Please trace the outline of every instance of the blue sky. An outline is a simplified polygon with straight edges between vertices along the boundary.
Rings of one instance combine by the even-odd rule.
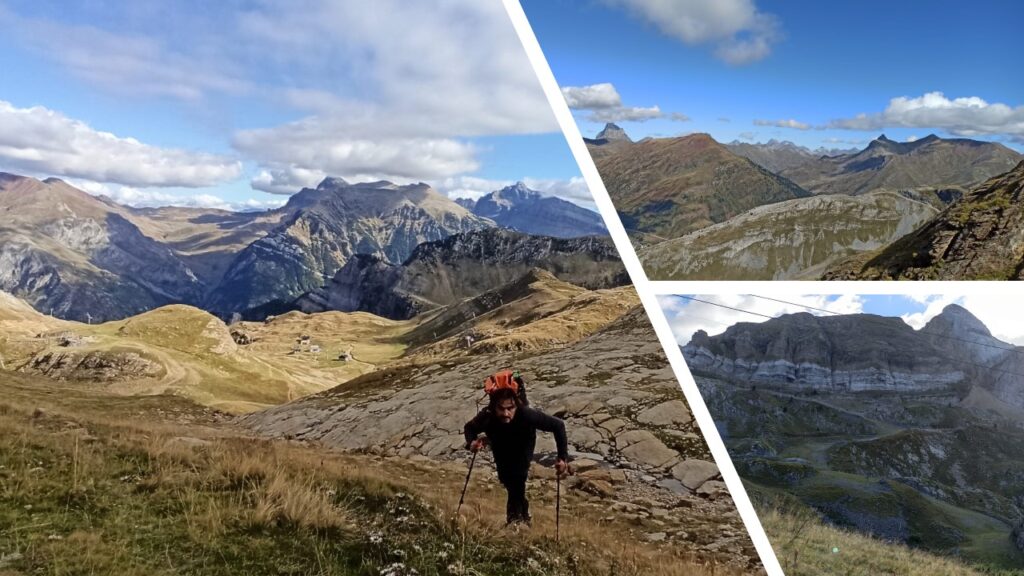
[[[881,133],[900,141],[933,133],[998,141],[1024,152],[1024,75],[1020,74],[1019,24],[1024,20],[1024,3],[982,0],[965,3],[923,0],[842,2],[743,0],[525,0],[521,1],[559,84],[565,89],[610,83],[622,104],[606,98],[589,108],[584,101],[574,113],[584,135],[592,135],[604,124],[598,118],[647,116],[648,120],[619,122],[634,138],[708,132],[719,141],[784,139],[812,147],[861,147]],[[672,120],[672,114],[688,116],[688,121]]]
[[[744,295],[698,295],[693,297],[706,302],[699,302],[671,295],[659,296],[659,302],[671,325],[677,341],[681,344],[687,343],[697,329],[703,329],[713,336],[739,322],[763,322],[772,317],[799,312],[821,315],[865,313],[902,318],[911,327],[919,329],[951,303],[961,305],[981,320],[998,339],[1018,345],[1024,345],[1024,329],[1017,316],[1005,312],[1017,308],[1016,298],[986,295],[796,295],[787,297]]]
[[[303,186],[315,185],[326,174],[357,180],[427,181],[449,194],[479,195],[517,180],[592,208],[591,198],[501,3],[458,0],[430,4],[385,0],[370,5],[353,1],[312,0],[251,2],[143,1],[65,3],[54,1],[0,0],[0,170],[43,177],[57,175],[87,190],[137,205],[173,204],[257,208],[278,205]]]

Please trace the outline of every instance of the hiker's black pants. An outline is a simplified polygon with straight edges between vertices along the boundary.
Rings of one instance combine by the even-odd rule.
[[[527,476],[522,476],[504,477],[500,479],[507,492],[506,519],[508,523],[519,521],[523,521],[527,522],[530,520],[529,509],[529,503],[526,497],[526,486]]]

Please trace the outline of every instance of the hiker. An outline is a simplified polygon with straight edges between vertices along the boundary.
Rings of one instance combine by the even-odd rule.
[[[466,448],[475,453],[485,445],[485,440],[478,437],[482,432],[491,447],[499,479],[507,492],[506,518],[507,524],[530,523],[529,503],[526,497],[526,482],[535,447],[537,430],[553,433],[555,437],[558,455],[555,468],[560,479],[572,472],[568,464],[567,443],[564,423],[561,419],[550,416],[525,404],[525,395],[520,396],[518,386],[508,386],[489,390],[489,404],[464,426]]]

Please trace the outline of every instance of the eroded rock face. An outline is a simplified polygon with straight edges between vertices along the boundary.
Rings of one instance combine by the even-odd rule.
[[[87,382],[116,382],[159,377],[164,371],[163,366],[139,353],[131,351],[95,351],[47,351],[32,359],[30,363],[20,370],[27,372],[35,372],[56,380],[67,380]]]
[[[247,247],[237,256],[207,305],[220,313],[247,310],[275,301],[290,301],[305,293],[319,289],[356,254],[372,255],[390,264],[401,264],[419,244],[442,239],[454,234],[495,226],[494,222],[477,216],[424,184],[400,186],[387,182],[349,184],[339,178],[327,178],[315,189],[305,189],[294,195],[282,210],[292,215],[276,229]]]
[[[297,303],[303,311],[312,312],[328,310],[365,311],[395,319],[407,319],[422,311],[454,303],[513,282],[535,268],[547,270],[561,280],[590,289],[608,288],[628,284],[628,276],[610,239],[594,237],[567,239],[528,235],[504,229],[489,229],[455,236],[418,246],[410,257],[400,265],[393,265],[380,258],[369,256],[353,257],[324,288],[303,296]]]
[[[1018,550],[1024,551],[1024,521],[1016,526],[1011,534],[1011,539]]]
[[[1016,167],[977,186],[919,228],[866,258],[841,262],[827,271],[823,279],[847,280],[852,279],[916,279],[933,280],[1024,279],[1024,212],[1022,198],[1024,191],[1024,160]]]
[[[661,280],[729,279],[734,280],[804,279],[817,278],[827,266],[847,256],[878,249],[911,232],[938,213],[938,208],[914,198],[891,192],[878,192],[859,196],[827,195],[796,199],[758,207],[718,224],[644,248],[638,254],[649,277]]]
[[[699,331],[683,350],[691,370],[707,372],[737,381],[826,391],[908,391],[947,390],[964,380],[964,372],[945,360],[940,351],[922,341],[912,329],[897,318],[863,315],[817,317],[802,312],[759,324],[739,324],[730,328],[722,335],[711,337]]]

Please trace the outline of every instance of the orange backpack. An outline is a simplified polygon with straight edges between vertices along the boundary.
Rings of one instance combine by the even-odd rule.
[[[519,387],[514,378],[514,372],[511,370],[503,370],[485,378],[484,390],[487,395],[491,395],[498,390],[503,389],[510,389],[518,395],[519,393]]]

